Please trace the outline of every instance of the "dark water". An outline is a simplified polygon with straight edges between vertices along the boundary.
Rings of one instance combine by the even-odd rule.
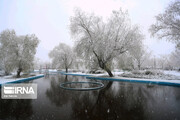
[[[16,100],[6,100],[0,99],[0,120],[88,120],[86,119],[95,120],[121,120],[180,120],[180,88],[176,87],[165,86],[151,85],[133,83],[119,82],[114,82],[102,81],[105,85],[104,89],[96,91],[72,91],[64,90],[59,87],[60,83],[66,81],[80,81],[78,80],[89,81],[82,77],[67,76],[67,77],[59,75],[52,75],[48,77],[30,81],[30,83],[38,83],[38,95],[37,99],[33,100],[22,100],[24,99]]]

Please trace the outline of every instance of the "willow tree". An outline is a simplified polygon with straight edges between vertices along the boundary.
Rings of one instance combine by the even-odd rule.
[[[1,32],[0,37],[0,51],[1,51],[0,55],[0,59],[4,67],[4,70],[10,72],[16,70],[17,72],[17,77],[20,77],[21,72],[28,71],[33,65],[34,57],[36,53],[36,49],[38,45],[39,41],[39,40],[34,34],[30,35],[17,36],[14,30],[5,30]]]
[[[14,57],[13,61],[14,59],[15,68],[17,68],[17,77],[20,77],[21,72],[24,71],[28,71],[28,70],[33,68],[34,57],[36,53],[36,49],[39,43],[39,39],[33,34],[31,35],[18,36],[15,41],[16,42],[13,50]]]
[[[56,67],[60,68],[64,68],[66,71],[67,73],[68,71],[68,70],[72,65],[74,57],[74,55],[71,47],[63,43],[61,43],[53,49],[49,54],[49,57],[52,58],[52,61],[54,65],[55,63]]]
[[[89,14],[85,13],[80,10],[76,10],[75,12],[75,16],[71,17],[70,22],[70,28],[72,36],[77,40],[76,43],[76,52],[87,60],[92,60],[92,58],[96,58],[98,63],[99,67],[103,69],[108,73],[110,77],[114,77],[113,76],[111,69],[112,60],[119,55],[124,53],[129,50],[133,48],[134,44],[138,41],[141,34],[138,27],[136,26],[131,25],[131,23],[127,12],[125,12],[120,9],[119,11],[113,11],[112,14],[109,19],[103,21],[102,17],[97,16],[93,14]]]
[[[144,64],[145,60],[147,60],[148,56],[149,58],[151,54],[149,53],[151,52],[148,52],[144,44],[143,45],[143,41],[139,41],[139,43],[136,43],[134,48],[130,51],[130,55],[132,58],[135,64],[137,65],[139,71],[140,70],[141,70],[142,65]]]
[[[9,73],[14,69],[14,65],[13,64],[12,59],[14,59],[14,56],[10,55],[12,54],[13,43],[12,40],[13,42],[16,38],[16,34],[14,30],[5,30],[1,32],[0,37],[0,62],[1,68],[5,71],[5,75],[11,74]]]

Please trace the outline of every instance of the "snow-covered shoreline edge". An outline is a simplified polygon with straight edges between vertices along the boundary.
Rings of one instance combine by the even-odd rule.
[[[135,78],[119,77],[120,76],[110,77],[105,76],[107,77],[102,76],[107,74],[94,74],[78,73],[62,73],[60,74],[66,75],[81,76],[83,76],[87,78],[87,79],[91,79],[104,80],[116,81],[129,82],[143,83],[152,84],[164,85],[173,86],[179,86],[180,88],[180,80],[171,80],[155,79],[151,79]]]
[[[131,82],[153,84],[167,85],[176,86],[180,86],[180,80],[171,80],[155,79],[151,79],[135,78],[122,77],[116,76],[123,73],[121,72],[115,73],[116,75],[115,77],[108,77],[106,73],[104,74],[88,74],[80,72],[72,73],[74,72],[69,73],[54,71],[53,72],[54,73],[59,73],[63,75],[81,76],[83,76],[87,78],[88,79],[106,80],[114,81]],[[0,85],[4,84],[20,82],[36,79],[43,77],[44,77],[44,74],[38,74],[38,75],[31,77],[15,79],[6,80],[4,81],[0,81]],[[52,73],[52,71],[50,71],[50,75]]]
[[[149,79],[132,78],[118,77],[111,77],[113,78],[109,77],[93,77],[90,76],[85,78],[89,79],[93,79],[102,80],[117,81],[127,82],[142,83],[153,84],[164,85],[175,86],[179,86],[180,88],[180,80],[163,80]]]
[[[45,74],[38,74],[38,75],[25,78],[14,79],[4,80],[0,81],[0,86],[4,84],[14,83],[26,81],[31,80],[37,79],[45,76],[43,75]]]

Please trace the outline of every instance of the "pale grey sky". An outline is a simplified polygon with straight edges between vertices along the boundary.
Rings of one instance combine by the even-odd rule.
[[[144,43],[153,54],[157,56],[171,53],[174,49],[174,45],[164,40],[158,40],[155,38],[151,38],[149,32],[148,34],[148,29],[151,24],[155,22],[154,16],[164,11],[167,6],[171,0],[148,0],[150,1],[144,0],[0,0],[0,32],[6,29],[14,29],[18,35],[29,34],[34,33],[41,41],[38,47],[36,57],[40,58],[43,61],[50,61],[48,57],[49,51],[53,49],[57,45],[61,42],[65,43],[69,45],[73,46],[73,41],[70,36],[70,33],[68,27],[70,15],[72,17],[74,8],[78,7],[87,12],[93,12],[97,15],[103,16],[105,18],[109,16],[113,10],[118,10],[121,6],[124,10],[128,10],[132,23],[140,25],[142,31],[146,37]]]

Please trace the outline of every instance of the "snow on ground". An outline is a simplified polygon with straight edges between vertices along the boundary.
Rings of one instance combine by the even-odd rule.
[[[119,77],[130,78],[145,79],[152,79],[156,80],[157,79],[162,80],[160,79],[167,80],[179,80],[180,78],[180,72],[174,71],[163,71],[165,72],[161,72],[165,74],[157,75],[145,75],[139,74],[141,75],[135,74],[131,74],[131,72],[112,72],[114,76],[115,77]],[[99,76],[108,76],[108,75],[107,73],[93,74],[88,73],[76,72],[72,73],[74,72],[70,73],[66,73],[64,74],[71,75],[85,75],[98,77]],[[125,76],[122,75],[124,74]]]
[[[132,78],[120,77],[116,77],[114,78],[120,79],[124,79],[134,81],[146,81],[159,82],[163,82],[176,83],[180,84],[180,80],[172,80],[158,79],[150,79],[136,78]]]
[[[82,76],[80,75],[85,76],[101,76],[106,74],[92,74],[88,73],[76,72],[69,72],[67,73],[62,73],[65,75],[77,75],[77,76],[79,75]]]
[[[0,77],[0,84],[2,84],[8,82],[14,81],[18,79],[14,78],[13,77],[12,79],[13,75],[9,75],[9,76]]]
[[[57,72],[57,70],[55,69],[48,69],[49,72]]]
[[[168,74],[178,76],[180,76],[180,72],[178,71],[164,71],[164,74]]]
[[[143,71],[133,70],[135,71],[125,72],[123,74],[119,75],[120,77],[131,78],[146,79],[150,79],[165,80],[180,80],[180,73],[176,71],[164,71],[166,72],[159,70],[151,70]]]
[[[113,72],[114,77],[115,76],[118,76],[124,73],[125,72]]]
[[[113,72],[114,76],[112,79],[119,79],[126,80],[135,81],[150,82],[155,82],[159,83],[157,82],[173,83],[180,84],[180,80],[175,80],[177,79],[171,80],[159,78],[159,79],[154,78],[153,80],[153,78],[149,79],[143,78],[134,78],[130,77],[132,78],[128,77],[121,77],[119,76],[125,72]],[[88,74],[80,72],[75,72],[77,73],[69,73],[72,75],[89,75],[93,77],[99,77],[108,76],[108,75],[107,73],[97,74]],[[171,77],[171,75],[173,76],[180,77],[180,76],[179,72],[173,71],[175,72],[167,72],[166,70],[165,76],[170,74]],[[165,78],[167,77],[162,77]]]
[[[73,73],[69,72],[71,73],[64,73],[68,75],[68,74],[75,75],[83,75],[94,76],[98,77],[96,76],[108,76],[108,73],[104,73],[96,74],[85,73],[79,72],[73,72],[75,73],[71,72]],[[111,72],[115,75],[113,76],[117,76],[125,72]]]
[[[0,85],[3,84],[14,81],[16,81],[26,78],[34,77],[35,76],[26,77],[16,78],[12,77],[15,75],[10,75],[8,76],[0,77]],[[44,75],[42,74],[34,74],[33,75],[37,76],[40,75]]]

